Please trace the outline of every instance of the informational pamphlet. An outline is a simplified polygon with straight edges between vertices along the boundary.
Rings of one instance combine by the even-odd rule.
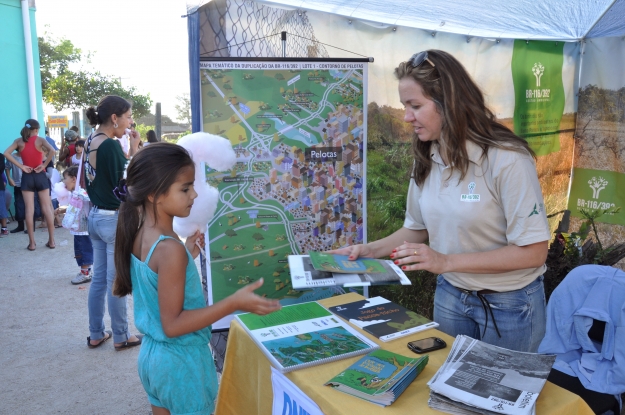
[[[388,351],[380,349],[372,352],[362,358],[326,383],[325,386],[330,386],[340,391],[382,406],[391,405],[421,372],[428,362],[428,355],[416,358],[410,358]]]
[[[359,258],[351,261],[348,256],[331,254],[323,252],[317,252],[311,251],[309,253],[313,268],[319,271],[324,271],[336,273],[347,273],[351,274],[356,273],[382,273],[387,271],[382,264],[382,260],[370,258]]]
[[[377,344],[368,339],[316,302],[307,302],[284,307],[280,310],[264,316],[248,313],[235,315],[237,319],[267,357],[273,366],[283,373],[329,362],[366,353],[379,348]]]
[[[391,261],[380,261],[385,272],[374,273],[352,274],[338,273],[316,270],[313,266],[309,255],[290,255],[288,258],[290,272],[293,288],[297,290],[309,290],[318,287],[329,287],[333,286],[352,287],[358,287],[376,285],[388,285],[392,284],[411,285],[411,282],[401,269]]]
[[[546,381],[555,360],[555,355],[519,352],[491,345],[460,334],[453,344],[447,359],[428,384],[431,390],[429,406],[435,409],[454,414],[489,414],[528,415],[535,413],[535,403]]]
[[[384,341],[388,341],[439,326],[439,324],[382,297],[373,297],[373,298],[340,305],[334,307],[330,307],[330,311],[347,320],[351,323]]]

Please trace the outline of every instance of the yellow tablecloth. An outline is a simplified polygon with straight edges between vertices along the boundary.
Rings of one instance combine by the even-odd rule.
[[[317,404],[326,415],[353,414],[362,415],[385,414],[441,414],[428,407],[429,388],[426,384],[446,359],[454,339],[440,331],[432,329],[385,343],[361,330],[357,329],[384,349],[407,356],[414,354],[406,348],[406,342],[436,335],[449,343],[447,348],[429,353],[429,363],[417,378],[391,406],[383,408],[327,387],[323,384],[362,357],[354,357],[291,372],[285,375],[292,381]],[[271,414],[273,400],[270,363],[243,328],[234,320],[231,324],[228,340],[223,373],[218,396],[216,415],[260,415]],[[537,400],[537,415],[595,415],[583,400],[576,395],[548,382]],[[359,294],[351,293],[319,301],[325,308],[364,299]]]

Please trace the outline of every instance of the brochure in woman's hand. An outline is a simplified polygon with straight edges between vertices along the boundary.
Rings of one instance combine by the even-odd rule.
[[[370,258],[361,258],[354,260],[349,260],[349,256],[331,254],[323,252],[309,252],[310,259],[315,270],[337,273],[361,274],[366,273],[384,273],[386,271],[381,260]]]

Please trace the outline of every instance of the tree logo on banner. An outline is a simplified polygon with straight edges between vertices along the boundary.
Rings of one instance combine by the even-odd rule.
[[[535,62],[531,70],[535,77],[536,81],[536,89],[530,89],[526,90],[526,94],[527,102],[546,102],[551,101],[550,89],[541,89],[541,79],[544,73],[545,69],[544,65],[540,62]]]
[[[543,65],[539,62],[538,62],[533,65],[532,69],[532,73],[533,73],[536,79],[536,87],[540,87],[541,86],[540,81],[545,69]]]
[[[610,183],[602,177],[597,178],[593,176],[588,182],[589,186],[593,191],[593,199],[598,199],[600,191],[604,189]]]

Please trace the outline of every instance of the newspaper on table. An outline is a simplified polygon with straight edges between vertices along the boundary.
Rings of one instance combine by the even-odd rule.
[[[454,342],[448,357],[442,366],[428,383],[431,390],[428,406],[438,410],[456,415],[485,414],[529,415],[535,413],[535,403],[546,381],[555,360],[555,355],[545,355],[515,351],[491,345],[460,334]]]

